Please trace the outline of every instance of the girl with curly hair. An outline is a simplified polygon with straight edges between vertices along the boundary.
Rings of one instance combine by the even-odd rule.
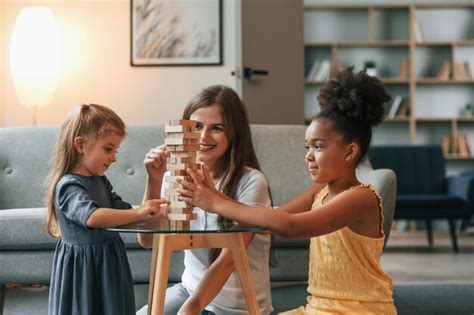
[[[277,234],[293,238],[310,238],[310,254],[307,304],[282,314],[396,314],[392,293],[392,279],[383,271],[380,263],[384,242],[382,200],[376,189],[369,184],[360,183],[356,176],[356,166],[366,157],[372,135],[372,128],[382,122],[384,113],[383,106],[390,98],[382,84],[377,78],[369,76],[363,71],[356,73],[350,68],[339,74],[336,80],[329,81],[322,89],[318,97],[321,110],[312,120],[305,133],[306,159],[309,174],[314,184],[310,189],[276,210],[260,207],[250,207],[222,197],[206,186],[207,176],[205,168],[199,172],[188,171],[192,177],[192,182],[182,182],[181,199],[198,207],[246,225],[261,226]]]

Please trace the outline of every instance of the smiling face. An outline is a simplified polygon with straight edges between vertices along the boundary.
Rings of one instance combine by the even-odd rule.
[[[86,176],[102,176],[110,166],[110,165],[116,161],[116,157],[117,151],[124,138],[125,137],[115,132],[110,132],[105,136],[97,140],[88,140],[82,137],[76,137],[75,143],[76,147],[81,156],[80,161],[73,171],[75,173]]]
[[[315,119],[308,127],[305,134],[305,144],[307,149],[307,153],[305,159],[312,181],[316,183],[329,183],[343,178],[349,174],[348,170],[354,167],[354,158],[358,152],[353,152],[357,149],[357,145],[353,143],[348,144],[344,142],[342,135],[334,130],[331,122],[321,119]]]
[[[202,134],[199,140],[199,150],[197,153],[197,158],[199,162],[205,164],[208,169],[212,172],[218,171],[220,159],[222,158],[229,147],[230,142],[225,132],[225,125],[219,108],[216,104],[211,106],[200,108],[191,114],[190,119],[197,121],[196,130]]]

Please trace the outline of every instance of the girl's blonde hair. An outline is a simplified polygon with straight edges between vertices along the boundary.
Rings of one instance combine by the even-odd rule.
[[[48,234],[56,238],[60,236],[59,222],[56,213],[55,199],[57,183],[62,176],[71,171],[76,167],[80,160],[80,153],[75,149],[74,141],[76,137],[81,136],[90,141],[95,141],[113,132],[122,136],[126,135],[125,124],[117,114],[107,107],[95,104],[83,104],[70,113],[66,121],[62,124],[54,152],[49,179],[49,186],[46,198],[47,215],[45,223]]]

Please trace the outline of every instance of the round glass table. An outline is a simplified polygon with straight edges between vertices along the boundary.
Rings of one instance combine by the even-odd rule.
[[[163,314],[163,310],[169,272],[171,255],[173,251],[202,248],[229,248],[233,258],[235,269],[238,273],[243,292],[248,308],[249,314],[259,314],[259,310],[256,297],[249,266],[246,248],[243,241],[243,233],[253,233],[265,231],[262,227],[247,227],[239,225],[206,222],[199,220],[190,221],[189,227],[182,229],[170,229],[169,221],[165,220],[156,220],[143,223],[131,224],[113,228],[108,228],[105,230],[124,233],[142,233],[153,234],[153,241],[148,299],[148,314]]]

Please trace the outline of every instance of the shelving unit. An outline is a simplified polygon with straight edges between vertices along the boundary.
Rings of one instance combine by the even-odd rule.
[[[457,139],[458,134],[467,133],[472,142],[470,146],[474,151],[474,116],[464,117],[459,115],[460,110],[468,103],[474,108],[474,21],[474,3],[428,3],[410,4],[393,4],[306,5],[304,14],[305,48],[305,76],[310,71],[314,62],[325,59],[331,61],[331,71],[339,62],[346,66],[354,66],[356,71],[361,70],[365,60],[373,60],[377,63],[378,76],[392,95],[401,95],[408,100],[408,115],[388,119],[376,130],[374,143],[440,143],[444,134],[450,134],[452,139]],[[307,120],[319,110],[316,98],[318,91],[327,80],[307,80],[305,82],[305,116]],[[467,62],[471,71],[471,78],[453,78],[452,70],[448,80],[437,77],[442,64],[446,59],[450,64]],[[455,161],[474,160],[474,156],[460,156],[456,154],[446,154],[447,159]],[[407,61],[406,77],[400,77],[400,67]],[[457,153],[457,142],[453,140],[453,151]]]

